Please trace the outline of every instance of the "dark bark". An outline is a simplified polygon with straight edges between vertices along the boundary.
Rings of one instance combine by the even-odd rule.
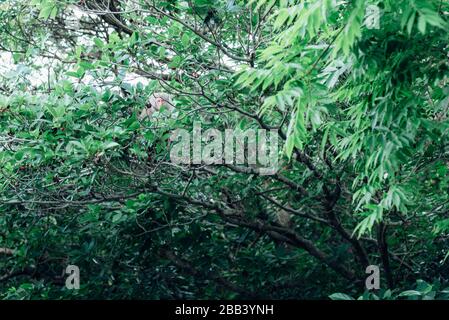
[[[386,239],[386,234],[387,226],[382,222],[378,224],[377,235],[377,240],[378,248],[381,258],[384,271],[385,272],[387,281],[389,288],[394,288],[394,281],[390,265],[388,247]]]

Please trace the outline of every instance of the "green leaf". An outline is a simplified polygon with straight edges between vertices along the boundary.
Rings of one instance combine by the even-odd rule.
[[[46,20],[49,18],[55,8],[53,5],[48,5],[44,7],[43,7],[40,12],[38,17],[43,19]]]
[[[329,296],[329,298],[333,300],[355,300],[355,299],[348,295],[343,293],[335,293]]]
[[[100,48],[102,48],[106,45],[104,43],[100,38],[96,37],[93,40],[95,45]]]
[[[175,56],[172,60],[168,65],[170,68],[175,68],[179,66],[182,61],[182,58],[179,56]]]
[[[420,296],[422,295],[421,292],[414,290],[409,290],[402,292],[398,295],[401,296]]]
[[[427,33],[426,32],[426,20],[425,16],[421,15],[420,14],[418,21],[418,30],[423,34]]]
[[[411,34],[415,20],[416,16],[416,13],[413,13],[410,17],[407,24],[407,31],[409,35]]]
[[[123,216],[124,215],[120,212],[116,213],[114,216],[113,214],[112,221],[114,223],[115,223],[119,221]]]
[[[186,33],[184,33],[181,39],[182,44],[184,47],[188,47],[188,46],[190,43],[190,38],[188,34]]]
[[[109,142],[108,142],[103,145],[103,149],[105,150],[110,149],[121,145],[116,142],[112,141],[111,141]]]

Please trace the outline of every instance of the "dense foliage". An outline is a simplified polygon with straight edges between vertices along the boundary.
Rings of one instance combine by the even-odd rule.
[[[50,298],[117,299],[282,298],[441,299],[448,298],[449,190],[449,120],[449,2],[445,0],[241,0],[31,0],[0,0],[0,297],[6,299]],[[192,131],[195,121],[204,129],[270,129],[279,132],[279,172],[264,176],[253,166],[221,164],[181,165],[170,162],[170,133],[177,128]],[[177,112],[164,111],[143,120],[138,117],[153,92],[170,93]],[[367,293],[365,286],[367,265],[380,265],[381,289]],[[66,265],[78,265],[81,277],[81,290],[69,290],[64,287]],[[367,25],[366,11],[374,6],[380,10],[379,28]]]

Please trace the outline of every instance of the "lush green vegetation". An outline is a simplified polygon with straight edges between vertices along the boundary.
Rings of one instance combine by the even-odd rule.
[[[116,298],[153,299],[247,298],[346,299],[443,299],[448,297],[449,251],[449,120],[449,2],[445,0],[228,0],[31,0],[0,0],[0,297],[6,299]],[[179,128],[191,131],[196,120],[206,129],[274,129],[279,133],[279,172],[262,176],[254,166],[228,165],[178,165],[170,161],[170,133]],[[170,93],[176,112],[166,110],[141,120],[139,116],[154,92]],[[380,289],[368,292],[365,287],[367,265],[380,266]],[[65,266],[79,266],[81,289],[65,289]],[[379,28],[366,24],[366,14],[373,5],[380,10]]]

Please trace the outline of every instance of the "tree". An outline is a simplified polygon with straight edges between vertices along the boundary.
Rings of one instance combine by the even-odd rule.
[[[1,79],[0,123],[0,246],[8,250],[0,251],[0,286],[3,298],[228,298],[325,298],[336,292],[363,295],[367,265],[381,265],[381,298],[415,297],[411,294],[398,295],[421,278],[416,293],[436,292],[446,283],[448,234],[448,153],[446,145],[448,130],[448,2],[432,0],[336,1],[329,0],[189,1],[103,1],[95,0],[71,1],[33,0],[32,5],[20,0],[9,0],[0,4],[0,48],[3,60],[14,62]],[[197,122],[203,130],[262,129],[275,131],[283,148],[279,154],[279,171],[270,175],[261,174],[256,165],[211,164],[174,164],[170,159],[170,133],[180,128],[191,132]],[[137,119],[154,92],[171,94],[177,117]],[[63,272],[68,264],[80,267],[81,290],[65,290]],[[380,13],[378,29],[366,24],[366,11],[377,7]]]

